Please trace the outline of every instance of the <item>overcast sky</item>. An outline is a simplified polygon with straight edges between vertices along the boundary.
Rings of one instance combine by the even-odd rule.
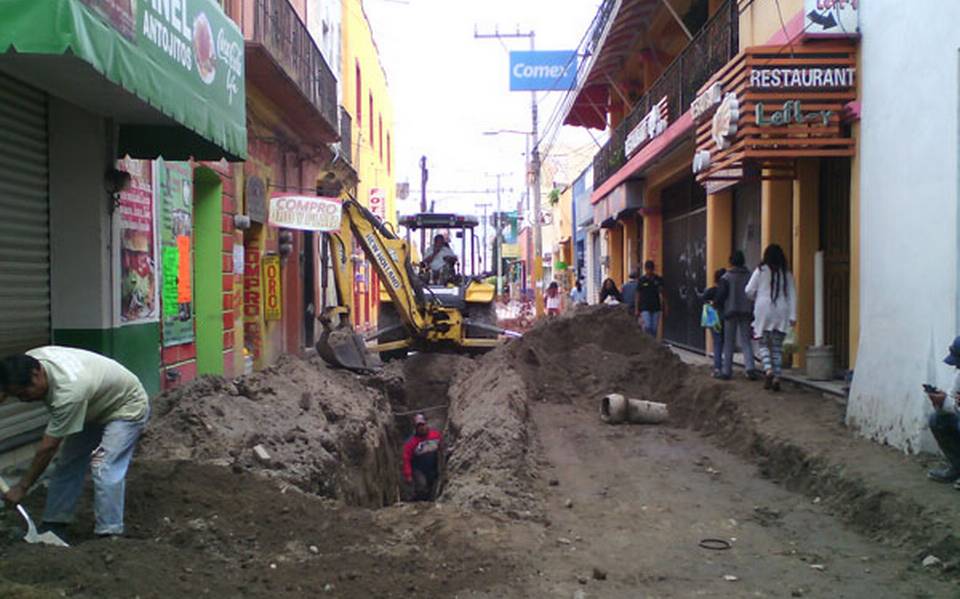
[[[436,210],[478,213],[475,204],[495,201],[495,194],[449,193],[459,191],[480,191],[496,188],[495,173],[513,174],[504,178],[503,187],[514,190],[503,194],[504,209],[516,205],[524,186],[524,135],[483,136],[483,131],[500,129],[531,130],[531,100],[529,92],[509,92],[509,50],[529,50],[528,39],[474,39],[475,28],[482,33],[492,33],[497,26],[501,33],[536,31],[537,50],[567,50],[576,48],[596,12],[600,0],[365,0],[366,11],[371,21],[395,107],[396,172],[398,183],[408,179],[412,192],[420,189],[419,157],[426,154],[429,168],[428,201],[437,200]],[[541,136],[563,94],[538,92]],[[560,139],[569,148],[581,148],[594,142],[580,129],[565,127]],[[419,210],[419,195],[412,193],[409,201],[398,205],[403,214]]]

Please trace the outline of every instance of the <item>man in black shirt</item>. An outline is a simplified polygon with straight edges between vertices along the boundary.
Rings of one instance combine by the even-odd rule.
[[[655,273],[655,264],[651,259],[644,263],[644,275],[637,280],[636,303],[636,313],[639,317],[644,331],[656,338],[661,314],[665,316],[667,312],[667,307],[663,291],[663,279]]]

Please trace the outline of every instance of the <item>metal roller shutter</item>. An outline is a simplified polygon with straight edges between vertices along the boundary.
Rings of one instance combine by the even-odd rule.
[[[51,336],[50,309],[50,268],[47,121],[47,102],[45,94],[0,73],[0,357],[49,343]],[[0,403],[0,451],[29,440],[45,422],[45,410],[41,407],[15,402]]]

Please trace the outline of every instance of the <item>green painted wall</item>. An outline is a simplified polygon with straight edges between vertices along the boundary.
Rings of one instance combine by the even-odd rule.
[[[223,375],[223,292],[222,288],[223,272],[222,254],[223,250],[222,213],[222,182],[215,172],[199,167],[195,172],[194,197],[194,296],[196,315],[197,373]]]
[[[161,341],[159,324],[154,322],[111,329],[56,329],[53,333],[53,343],[66,346],[90,350],[112,358],[124,365],[139,377],[147,392],[152,396],[160,392],[161,361],[160,348]]]

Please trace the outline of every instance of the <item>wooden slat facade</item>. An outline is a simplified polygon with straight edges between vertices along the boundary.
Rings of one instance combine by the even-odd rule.
[[[747,48],[709,79],[698,92],[704,94],[716,84],[720,84],[723,98],[730,92],[735,95],[739,103],[739,115],[736,133],[729,138],[729,147],[721,149],[712,137],[713,120],[717,105],[698,116],[696,137],[698,155],[709,152],[709,163],[696,173],[698,182],[736,181],[745,178],[781,179],[794,177],[796,159],[807,157],[852,156],[856,150],[854,140],[846,135],[843,124],[846,105],[856,99],[856,46],[850,42],[825,41],[783,46],[759,46]],[[853,73],[850,77],[843,76],[839,85],[812,87],[752,87],[751,81],[754,70],[830,69],[832,73]],[[762,103],[764,124],[757,124],[757,105]],[[770,121],[778,111],[780,120],[787,116],[787,123],[773,125]],[[799,101],[802,123],[796,122],[796,108],[792,101]],[[827,111],[826,125],[821,111]]]

